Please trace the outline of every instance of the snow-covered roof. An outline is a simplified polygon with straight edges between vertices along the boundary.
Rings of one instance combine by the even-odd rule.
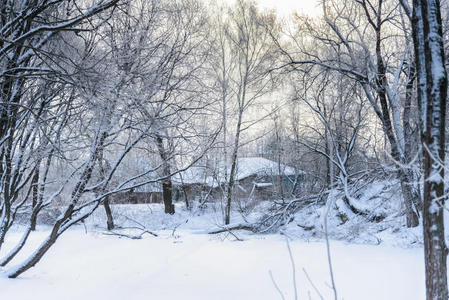
[[[134,192],[141,192],[145,193],[160,192],[162,191],[161,184],[158,182],[151,182],[160,177],[154,169],[154,165],[150,158],[146,157],[132,156],[131,155],[123,158],[121,162],[114,175],[119,183],[122,178],[133,176],[137,176],[140,174],[146,174],[142,176],[133,180],[125,185],[124,188],[129,188],[139,184],[140,186],[133,188]],[[111,164],[114,164],[118,158],[110,159],[109,160]],[[150,182],[146,184],[141,185],[142,182]]]
[[[238,158],[237,163],[237,167],[235,179],[237,180],[241,180],[250,176],[256,175],[261,176],[277,176],[281,175],[288,176],[293,176],[305,173],[292,167],[281,164],[280,163],[280,167],[277,162],[261,157],[247,157],[243,158]],[[230,172],[231,167],[228,166],[228,175]]]
[[[292,167],[281,164],[280,169],[277,162],[261,157],[246,157],[237,159],[237,166],[235,180],[241,180],[254,175],[259,176],[277,176],[281,175],[288,176],[295,176],[305,173]],[[222,183],[226,181],[225,174],[226,169],[226,174],[230,174],[231,166],[229,162],[227,166],[218,166],[213,170],[203,166],[195,166],[174,175],[172,178],[175,184],[201,184],[211,186],[217,186],[219,182]]]
[[[174,183],[181,184],[187,184],[185,185],[194,184],[204,184],[211,185],[211,180],[213,179],[209,176],[208,176],[206,167],[202,166],[193,166],[172,176],[172,180]]]
[[[138,187],[134,189],[134,192],[149,193],[160,193],[162,192],[162,188],[160,183],[149,183]]]

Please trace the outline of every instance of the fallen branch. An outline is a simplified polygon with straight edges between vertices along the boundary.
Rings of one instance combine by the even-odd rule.
[[[309,226],[298,224],[297,225],[298,227],[302,228],[306,231],[310,231],[314,229],[316,227],[314,226]]]
[[[158,237],[159,236],[155,233],[147,230],[143,230],[140,234],[136,235],[134,235],[122,233],[111,231],[102,233],[105,235],[110,235],[114,236],[123,237],[131,239],[142,239],[143,235],[147,233],[152,235],[156,237]]]
[[[290,222],[291,218],[298,210],[314,203],[319,199],[319,195],[312,195],[294,199],[286,203],[275,203],[275,205],[280,206],[271,213],[265,216],[259,221],[257,222],[257,226],[253,226],[257,232],[262,233],[268,232],[278,228],[283,225],[287,222]]]
[[[255,233],[256,229],[253,225],[247,224],[235,224],[237,225],[233,225],[223,226],[217,229],[212,230],[207,233],[210,234],[216,234],[226,232],[230,232],[233,230],[247,230]]]

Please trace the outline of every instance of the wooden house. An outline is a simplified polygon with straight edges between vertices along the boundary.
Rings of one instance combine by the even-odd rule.
[[[135,188],[131,188],[129,191],[117,193],[111,196],[112,203],[117,204],[132,204],[155,203],[162,203],[163,200],[162,195],[162,189],[159,183],[152,183],[148,184]]]
[[[161,183],[157,182],[147,183],[149,184],[140,185],[142,182],[151,181],[158,178],[159,176],[155,171],[151,171],[153,168],[153,164],[150,158],[148,157],[129,156],[124,158],[121,163],[114,176],[115,176],[114,180],[118,183],[124,178],[131,176],[129,175],[136,176],[140,174],[145,174],[145,176],[139,177],[135,180],[128,183],[125,187],[130,187],[130,189],[123,192],[117,193],[110,197],[112,203],[119,204],[130,204],[153,203],[159,203],[163,202],[162,193],[162,188]],[[137,187],[133,188],[132,187],[137,185]]]
[[[245,158],[238,158],[236,167],[234,193],[234,199],[268,200],[272,199],[291,198],[298,194],[300,190],[300,185],[304,172],[295,168],[278,163],[262,157],[247,157]],[[231,166],[220,165],[213,168],[204,166],[200,167],[193,167],[179,174],[173,182],[180,192],[179,195],[183,194],[191,200],[218,200],[223,198],[225,188],[231,168]]]

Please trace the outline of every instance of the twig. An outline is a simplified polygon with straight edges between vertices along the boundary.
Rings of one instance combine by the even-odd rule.
[[[230,230],[228,230],[228,233],[235,237],[237,241],[242,241],[244,240],[240,238]]]
[[[287,247],[289,254],[290,259],[292,268],[292,276],[294,291],[294,299],[296,300],[298,299],[297,290],[296,277],[295,264],[291,249],[289,244],[288,237],[286,237],[286,241]]]
[[[325,213],[324,222],[325,234],[326,248],[328,261],[330,276],[331,278],[332,288],[334,295],[334,300],[338,300],[337,291],[334,278],[333,269],[330,250],[330,246],[328,234],[328,215],[331,207],[333,203],[332,199],[328,200],[330,195],[328,195],[327,208]]]
[[[304,274],[305,272],[306,277],[311,285],[312,285],[313,288],[320,298],[320,299],[324,300],[323,296],[321,294],[317,288],[314,284],[310,277],[304,268],[303,269]],[[309,298],[311,298],[310,295],[309,293]]]
[[[172,231],[172,237],[175,237],[175,233],[178,227],[184,224],[188,223],[189,219],[186,219],[186,220],[175,225]]]
[[[271,270],[269,270],[269,274],[273,284],[283,300],[285,300],[285,298],[282,292],[275,281],[273,276]]]
[[[87,234],[88,233],[86,225],[83,219],[82,223],[84,228],[85,234]]]

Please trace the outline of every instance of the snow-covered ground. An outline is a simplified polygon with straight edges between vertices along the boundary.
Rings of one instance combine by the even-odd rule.
[[[15,280],[0,277],[1,299],[27,300],[74,299],[209,299],[281,299],[269,276],[269,270],[287,299],[293,299],[292,270],[284,237],[280,235],[258,235],[238,234],[245,241],[236,241],[231,237],[209,235],[188,230],[179,230],[173,237],[171,231],[160,231],[160,237],[145,236],[142,240],[133,240],[108,236],[93,232],[85,233],[81,227],[67,232],[38,266]],[[332,256],[339,299],[353,300],[368,299],[420,300],[425,298],[424,289],[423,252],[420,248],[407,249],[384,246],[351,245],[340,242],[332,242]],[[325,246],[323,242],[306,242],[297,240],[290,242],[296,267],[296,279],[300,299],[319,298],[303,273],[304,268],[325,299],[332,299]],[[33,236],[33,244],[37,243],[47,232],[41,231]]]
[[[227,233],[208,235],[205,230],[218,226],[221,216],[219,209],[196,210],[192,213],[178,206],[175,216],[168,216],[163,213],[161,204],[146,205],[120,205],[113,207],[117,223],[126,226],[138,225],[134,220],[156,232],[160,236],[145,235],[139,240],[104,235],[104,216],[102,210],[98,210],[93,217],[86,222],[86,227],[78,226],[63,234],[56,244],[36,267],[13,280],[0,275],[0,299],[28,300],[79,299],[196,299],[282,299],[268,275],[270,270],[285,299],[294,299],[292,268],[284,235],[279,234],[257,235],[242,231],[234,232],[242,241]],[[354,300],[402,300],[420,300],[425,298],[424,283],[423,251],[419,243],[406,246],[392,242],[398,233],[413,237],[415,230],[402,229],[395,233],[389,230],[381,231],[381,245],[365,245],[360,243],[369,241],[369,233],[364,239],[331,241],[331,252],[339,299]],[[304,210],[284,230],[291,237],[290,244],[294,258],[299,299],[321,299],[305,275],[304,269],[324,299],[333,299],[325,244],[319,234],[319,227],[307,232],[294,224],[312,221],[315,217],[311,211]],[[27,248],[10,265],[18,264],[48,235],[48,228],[42,226],[32,236]],[[1,256],[20,238],[20,229],[9,235]],[[349,234],[355,224],[339,229]],[[233,220],[240,222],[242,218],[236,213]],[[339,231],[333,224],[331,230]]]

